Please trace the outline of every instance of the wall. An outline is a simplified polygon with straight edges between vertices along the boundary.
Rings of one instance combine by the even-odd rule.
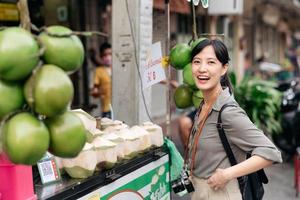
[[[69,15],[70,13],[68,0],[44,0],[44,9],[45,21],[45,25],[49,26],[50,25],[58,24],[66,26],[69,26]]]

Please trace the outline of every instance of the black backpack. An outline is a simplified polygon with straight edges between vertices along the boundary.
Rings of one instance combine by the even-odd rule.
[[[242,196],[243,200],[260,200],[263,198],[264,192],[263,184],[267,184],[268,183],[268,179],[263,169],[262,169],[242,177],[237,178],[238,180],[239,186]],[[220,138],[226,153],[232,166],[237,164],[237,162],[231,148],[229,143],[222,125],[221,112],[227,107],[237,107],[237,105],[228,104],[224,104],[221,109],[219,113],[217,127],[219,134]],[[251,153],[247,153],[247,160],[251,155]]]

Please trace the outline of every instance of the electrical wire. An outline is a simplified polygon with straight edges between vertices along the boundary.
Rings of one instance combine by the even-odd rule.
[[[145,97],[143,89],[143,83],[141,73],[138,65],[138,61],[136,49],[136,39],[134,33],[132,21],[132,19],[130,15],[129,9],[128,0],[125,0],[125,3],[128,17],[130,26],[131,34],[133,42],[134,48],[135,65],[138,71],[139,78],[141,86],[140,88],[141,90],[142,98],[143,102],[146,112],[147,115],[151,122],[154,123],[151,117],[147,106],[146,103]]]

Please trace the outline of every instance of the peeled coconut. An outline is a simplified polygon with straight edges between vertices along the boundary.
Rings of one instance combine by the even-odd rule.
[[[108,140],[116,144],[116,149],[118,160],[120,160],[124,159],[124,150],[125,146],[124,141],[126,141],[117,134],[113,132],[110,133],[108,133],[101,135],[101,138]]]
[[[63,174],[64,172],[64,168],[62,162],[62,158],[55,156],[54,156],[57,166],[60,172],[60,174]]]
[[[61,69],[54,65],[44,65],[35,72],[25,84],[24,91],[26,100],[31,107],[39,114],[44,115],[48,117],[52,117],[64,113],[67,109],[73,98],[74,92],[73,84],[71,80],[65,72]]]
[[[23,93],[23,87],[18,83],[14,83],[5,81],[0,79],[0,92],[1,96],[0,101],[0,119],[2,118],[9,113],[19,109],[22,108],[23,104],[25,103],[25,99]]]
[[[111,141],[117,143],[123,142],[125,140],[117,134],[113,132],[110,133],[104,133],[102,136],[101,134],[101,138],[103,138]]]
[[[97,156],[92,144],[86,143],[83,149],[77,157],[70,159],[61,159],[62,164],[65,170],[69,175],[70,177],[75,178],[87,178],[93,175],[94,172],[96,167],[97,161]]]
[[[140,142],[139,147],[139,151],[141,152],[148,149],[149,147],[150,149],[151,143],[151,139],[149,133],[144,129],[138,126],[134,126],[130,128],[131,132],[136,135],[137,135],[137,138],[138,136]]]
[[[124,124],[123,122],[118,120],[114,120],[111,124],[112,125],[107,126],[104,130],[104,132],[108,132],[106,133],[112,132],[116,132],[121,130],[122,129],[128,128],[128,125]]]
[[[68,111],[62,115],[57,116],[53,118],[49,118],[46,120],[46,124],[50,132],[50,141],[49,152],[56,156],[64,158],[72,158],[77,156],[83,148],[86,142],[86,131],[80,119],[72,112]]]
[[[116,148],[117,144],[108,140],[103,138],[101,136],[94,139],[93,144],[97,154],[97,169],[104,169],[102,168],[109,169],[111,168],[116,164],[117,160],[117,150]]]
[[[103,134],[104,134],[104,132],[96,128],[97,124],[97,123],[96,119],[86,112],[81,109],[75,109],[77,110],[72,110],[73,113],[77,115],[76,116],[80,118],[82,122],[85,127],[87,135],[87,142],[91,143],[95,137],[99,136]]]
[[[152,123],[153,122],[144,122],[141,127],[147,131],[148,131],[149,134],[151,139],[151,145],[157,147],[159,147],[163,145],[164,141],[162,128],[161,127],[157,125]]]
[[[140,140],[138,135],[133,133],[130,129],[121,129],[118,133],[119,136],[124,139],[124,159],[130,159],[136,156],[137,156],[140,151]]]
[[[124,124],[122,121],[109,119],[110,118],[101,118],[99,124],[99,125],[101,129],[102,130],[106,132],[113,132],[118,131],[124,128],[128,128],[128,125]]]
[[[84,59],[84,48],[81,41],[76,35],[71,35],[73,31],[66,27],[62,26],[49,26],[46,30],[46,32],[41,33],[38,38],[42,45],[45,49],[45,52],[43,56],[44,61],[48,64],[52,64],[56,65],[66,71],[74,71],[80,68],[83,63]]]
[[[24,29],[17,27],[9,27],[11,28],[6,28],[0,32],[0,78],[11,81],[21,80],[25,78],[30,75],[32,71],[37,65],[39,61],[39,47],[33,36],[29,32]]]
[[[49,146],[49,132],[47,128],[42,121],[38,120],[36,117],[29,113],[24,112],[15,115],[4,123],[3,129],[0,131],[2,135],[3,149],[13,163],[19,164],[32,165],[36,164],[45,154]]]
[[[113,126],[114,125],[114,121],[112,119],[104,117],[105,118],[101,118],[99,121],[99,126],[101,130],[103,130],[110,126]]]

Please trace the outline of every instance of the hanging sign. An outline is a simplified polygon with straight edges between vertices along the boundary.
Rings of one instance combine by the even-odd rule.
[[[159,42],[152,44],[151,49],[148,51],[146,61],[146,66],[143,68],[145,69],[143,73],[142,79],[143,83],[143,89],[145,89],[161,81],[166,79],[166,77],[164,69],[162,66],[161,62],[162,60],[162,56],[161,43]]]

